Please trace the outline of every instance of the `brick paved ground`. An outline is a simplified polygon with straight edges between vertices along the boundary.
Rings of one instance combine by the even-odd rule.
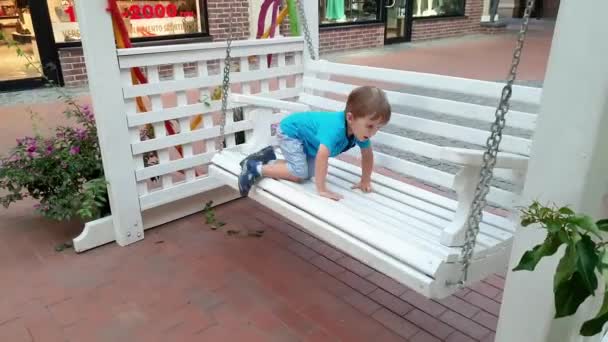
[[[51,225],[31,215],[25,203],[3,215],[3,225],[0,231],[0,269],[2,273],[0,308],[0,341],[30,341],[253,341],[491,341],[496,327],[503,279],[497,276],[439,302],[429,300],[312,237],[246,198],[221,206],[217,211],[218,218],[228,223],[219,231],[213,231],[204,225],[200,214],[146,232],[146,240],[125,249],[112,244],[78,255],[71,250],[56,253],[53,246],[78,234],[79,225]],[[264,229],[263,238],[228,236],[226,230]]]
[[[218,207],[218,217],[229,224],[220,231],[212,231],[204,225],[202,215],[195,215],[146,232],[146,240],[123,249],[111,244],[77,256],[72,250],[54,252],[54,246],[77,235],[82,227],[78,223],[64,224],[50,223],[32,214],[32,202],[22,202],[8,210],[0,211],[0,341],[214,341],[218,340],[279,341],[492,341],[496,327],[504,280],[499,276],[494,276],[445,300],[431,301],[319,241],[249,200],[243,199]],[[432,66],[421,57],[437,50],[435,64],[440,73],[448,63],[466,63],[452,57],[456,54],[482,70],[480,79],[497,79],[498,72],[474,59],[480,48],[493,46],[508,51],[508,39],[501,36],[502,45],[491,39],[478,41],[476,50],[466,53],[447,43],[393,52],[407,58],[400,66],[407,70],[407,62],[423,69]],[[16,137],[31,133],[27,106],[20,103],[25,95],[3,94],[0,99],[5,105],[0,108],[3,132],[0,136],[0,155],[13,145]],[[60,105],[46,92],[29,92],[43,102],[32,106],[49,125],[65,123],[59,112]],[[522,79],[538,83],[543,80],[537,69],[545,70],[541,58],[523,60]],[[263,238],[243,238],[224,234],[228,229],[264,229]],[[533,55],[546,55],[547,43],[539,38],[547,31],[539,31]],[[365,61],[371,65],[387,60],[385,54]],[[473,73],[474,67],[449,69]],[[89,102],[84,94],[79,100]]]

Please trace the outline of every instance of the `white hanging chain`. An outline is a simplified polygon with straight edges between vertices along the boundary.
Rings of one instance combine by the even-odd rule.
[[[461,279],[456,285],[463,287],[468,279],[468,272],[470,264],[474,251],[483,209],[487,205],[486,197],[490,188],[490,182],[493,176],[493,169],[495,165],[500,143],[502,139],[502,132],[506,123],[505,117],[509,110],[510,106],[509,102],[512,95],[512,87],[517,75],[517,71],[528,27],[530,15],[534,6],[535,0],[528,0],[523,17],[523,21],[518,36],[517,44],[514,52],[511,66],[506,84],[502,91],[502,95],[495,114],[495,120],[491,127],[491,134],[486,143],[486,150],[483,156],[483,162],[480,174],[480,181],[477,186],[470,213],[467,222],[467,227],[464,244],[461,251],[461,261],[463,265]]]
[[[317,60],[317,58],[314,46],[310,32],[303,4],[303,0],[297,0],[298,9],[299,17],[303,31],[305,40],[310,56],[311,60]]]

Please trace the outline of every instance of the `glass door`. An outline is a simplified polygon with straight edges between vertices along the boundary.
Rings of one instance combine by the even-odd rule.
[[[43,84],[42,71],[52,80],[57,80],[57,64],[56,52],[52,48],[53,44],[50,27],[44,1],[12,0],[0,0],[0,30],[2,38],[0,42],[0,91],[32,87]]]
[[[385,16],[384,14],[385,22],[385,44],[397,43],[402,42],[406,42],[411,40],[411,29],[412,25],[410,5],[410,0],[385,0]]]

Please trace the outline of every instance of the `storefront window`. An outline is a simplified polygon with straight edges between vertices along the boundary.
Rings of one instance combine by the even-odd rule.
[[[378,21],[380,18],[380,4],[381,0],[319,0],[319,20],[322,26],[323,25],[342,23],[357,23],[374,21]]]
[[[157,37],[201,33],[207,33],[203,0],[151,0],[135,1],[117,0],[118,6],[123,16],[131,38]],[[57,43],[80,41],[80,36],[76,14],[73,4],[74,0],[47,0],[55,39]]]
[[[37,77],[41,76],[39,69],[40,58],[37,45],[30,9],[27,0],[0,0],[0,31],[3,38],[0,42],[0,77],[0,81],[14,80]],[[22,55],[17,54],[17,49],[11,45],[17,45]]]
[[[413,7],[413,17],[423,17],[446,16],[460,16],[464,15],[465,0],[414,0]]]

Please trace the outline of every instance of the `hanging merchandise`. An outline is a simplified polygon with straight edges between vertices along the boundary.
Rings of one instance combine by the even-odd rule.
[[[326,5],[327,3],[326,10],[326,19],[331,20],[340,21],[344,21],[345,19],[344,0],[327,0]]]

